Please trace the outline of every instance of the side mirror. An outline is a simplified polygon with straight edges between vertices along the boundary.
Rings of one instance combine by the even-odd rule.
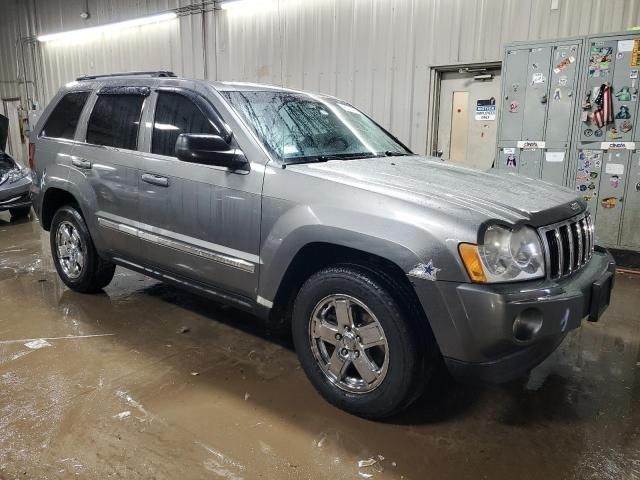
[[[219,135],[207,134],[180,134],[176,142],[175,153],[179,160],[187,162],[218,166],[227,167],[231,170],[240,170],[247,169],[247,161],[243,154],[240,150],[233,147]]]

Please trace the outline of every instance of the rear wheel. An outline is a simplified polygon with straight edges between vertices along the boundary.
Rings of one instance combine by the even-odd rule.
[[[21,207],[13,208],[9,209],[12,218],[18,219],[27,217],[31,211],[31,207],[29,206],[27,207]]]
[[[83,293],[97,293],[112,280],[115,270],[115,265],[100,258],[96,251],[84,220],[76,208],[69,205],[60,208],[54,215],[51,226],[50,239],[51,250],[56,270],[63,281],[70,289]]]
[[[395,290],[387,278],[358,267],[345,265],[328,268],[316,273],[305,282],[297,296],[294,306],[292,327],[294,343],[303,368],[313,384],[328,401],[342,409],[363,417],[379,419],[394,415],[411,404],[423,390],[434,369],[424,368],[437,349],[431,335],[426,335],[415,319],[409,317],[391,292]]]

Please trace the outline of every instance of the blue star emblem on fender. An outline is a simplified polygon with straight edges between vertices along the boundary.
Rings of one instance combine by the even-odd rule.
[[[434,267],[432,259],[426,264],[421,263],[415,266],[409,273],[410,275],[428,280],[435,281],[437,280],[436,274],[442,269]]]

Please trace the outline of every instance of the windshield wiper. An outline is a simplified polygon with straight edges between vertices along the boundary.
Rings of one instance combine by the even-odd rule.
[[[404,152],[386,151],[384,152],[386,156],[410,156],[414,155],[412,153]]]
[[[309,157],[292,158],[286,161],[285,165],[293,165],[298,164],[311,163],[326,162],[332,160],[345,160],[365,158],[371,158],[379,156],[374,153],[363,152],[361,153],[335,154],[321,155]]]
[[[321,155],[317,157],[320,161],[337,160],[344,160],[366,158],[374,157],[377,155],[374,153],[365,152],[361,153],[339,154]]]

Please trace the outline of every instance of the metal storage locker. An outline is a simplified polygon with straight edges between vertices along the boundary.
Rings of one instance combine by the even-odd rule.
[[[611,246],[617,245],[622,217],[622,207],[624,200],[625,180],[627,175],[630,153],[626,150],[609,150],[604,153],[602,172],[600,176],[599,195],[596,211],[596,237],[603,244]]]
[[[627,179],[626,193],[624,199],[624,206],[620,239],[620,246],[628,249],[640,250],[640,153],[634,153],[631,157]]]
[[[575,109],[574,120],[576,134],[573,149],[571,169],[576,175],[570,175],[567,183],[583,194],[584,199],[588,201],[595,223],[597,241],[607,247],[618,247],[640,250],[640,192],[635,191],[636,184],[640,181],[640,168],[637,164],[636,142],[640,139],[640,130],[637,126],[638,108],[638,71],[640,67],[640,34],[631,32],[586,37],[584,52],[580,67],[583,72],[579,93],[580,97]],[[584,162],[587,157],[598,159],[601,167],[595,168],[595,161],[590,163],[590,168],[585,168]],[[585,190],[585,176],[590,176],[589,189]]]
[[[509,44],[505,48],[503,67],[503,103],[498,134],[498,151],[496,169],[513,169],[523,175],[564,185],[569,161],[569,147],[573,124],[572,119],[579,77],[578,67],[583,39],[566,39],[568,40]],[[514,142],[517,150],[512,152]]]

